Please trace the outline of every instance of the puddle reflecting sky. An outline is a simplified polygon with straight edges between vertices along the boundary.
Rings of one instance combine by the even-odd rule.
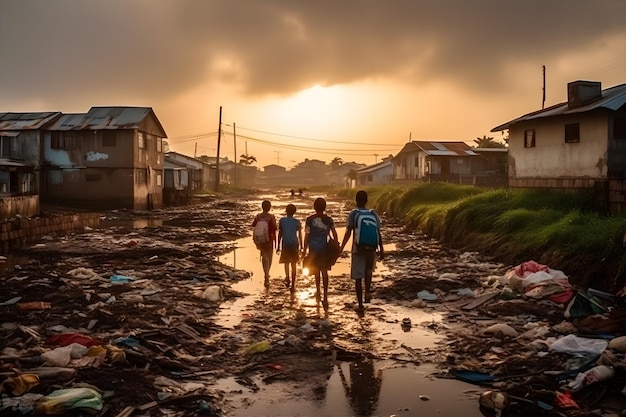
[[[269,384],[257,381],[260,391],[254,392],[239,384],[232,377],[217,381],[216,388],[227,393],[228,401],[236,408],[227,414],[232,417],[287,416],[395,416],[399,417],[450,416],[478,417],[483,415],[479,409],[477,400],[481,389],[461,381],[428,377],[438,370],[431,364],[398,368],[393,362],[373,361],[368,363],[337,362],[327,384],[324,398],[318,399],[293,395],[293,382],[285,384],[279,381]],[[369,323],[373,332],[386,340],[396,341],[417,350],[434,347],[443,337],[426,328],[424,324],[441,322],[443,318],[440,314],[428,309],[418,309],[400,304],[390,304],[374,299],[370,307],[383,309],[389,321],[373,320]],[[248,314],[255,314],[250,305],[264,293],[263,273],[258,252],[250,236],[236,241],[236,249],[218,258],[220,262],[232,267],[250,272],[251,277],[232,285],[233,289],[249,295],[230,302],[223,303],[215,323],[232,329]],[[343,238],[345,227],[345,209],[336,203],[329,206],[328,211],[336,220],[339,239]],[[331,271],[331,276],[349,275],[350,262],[349,257],[341,257]],[[279,256],[275,255],[270,274],[277,281],[272,281],[272,285],[282,285],[281,279],[284,275],[283,265],[278,263]],[[302,220],[310,214],[311,201],[298,205],[296,216]],[[378,263],[373,282],[383,280],[390,271],[382,263]],[[296,293],[303,305],[313,296],[311,289],[301,288]],[[286,203],[274,205],[272,211],[278,219],[283,214]],[[402,327],[398,321],[407,318],[413,323],[409,331]],[[386,245],[386,250],[396,250],[395,245]],[[399,348],[396,353],[407,353]],[[267,196],[271,201],[276,196]]]
[[[410,417],[478,417],[483,416],[478,407],[478,395],[483,391],[479,388],[457,380],[438,379],[427,376],[437,370],[431,365],[423,365],[417,368],[411,367],[389,367],[390,363],[378,362],[368,364],[358,363],[338,362],[328,382],[324,398],[318,400],[298,398],[291,395],[293,388],[289,383],[276,382],[270,385],[260,384],[261,390],[255,393],[244,388],[242,394],[232,394],[228,396],[231,402],[237,408],[227,414],[232,417],[288,416],[294,417],[315,416],[387,416]],[[231,393],[243,389],[233,378],[218,382],[217,387]],[[247,404],[245,407],[236,404]]]

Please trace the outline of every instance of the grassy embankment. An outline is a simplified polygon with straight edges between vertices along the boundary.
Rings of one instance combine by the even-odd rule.
[[[626,228],[626,216],[609,216],[601,214],[595,208],[593,196],[587,193],[567,193],[555,191],[511,189],[490,189],[449,184],[421,184],[416,186],[397,187],[391,186],[368,188],[369,200],[368,206],[388,216],[401,219],[407,227],[416,228],[452,247],[467,251],[475,251],[492,256],[496,260],[513,265],[530,260],[534,260],[566,273],[574,285],[594,288],[613,293],[618,292],[626,283],[626,249],[623,245],[623,239]],[[339,195],[353,200],[355,190],[340,190]]]

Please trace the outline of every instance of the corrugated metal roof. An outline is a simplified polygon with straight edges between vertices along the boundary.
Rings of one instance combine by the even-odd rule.
[[[154,114],[152,108],[146,107],[92,107],[88,113],[74,114],[64,114],[53,124],[49,128],[49,130],[59,130],[63,131],[76,130],[138,129],[145,118],[152,114],[161,131],[163,137],[166,137],[166,133],[157,118]]]
[[[560,103],[547,108],[529,113],[495,127],[490,132],[495,132],[509,129],[511,125],[521,122],[540,118],[551,117],[561,115],[581,113],[588,112],[599,108],[603,108],[615,111],[621,108],[626,102],[626,84],[619,85],[602,90],[602,98],[586,105],[573,108],[570,109],[567,102]]]
[[[62,112],[44,112],[22,113],[12,113],[8,112],[6,113],[0,113],[0,131],[13,130],[13,131],[34,130],[40,129],[42,126],[60,116]]]
[[[379,162],[378,163],[366,166],[355,170],[358,173],[367,173],[379,170],[391,165],[391,160],[387,160]]]
[[[395,157],[406,152],[422,151],[428,155],[439,156],[478,156],[467,143],[458,141],[454,142],[434,141],[412,141],[404,145],[403,149]]]
[[[49,127],[50,130],[94,130],[117,129],[123,128],[130,129],[134,129],[138,128],[145,117],[151,112],[150,108],[107,107],[105,107],[92,107],[88,113],[70,114],[63,114],[54,124]]]

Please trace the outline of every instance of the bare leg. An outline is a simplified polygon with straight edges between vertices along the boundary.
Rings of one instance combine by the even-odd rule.
[[[289,287],[289,267],[290,265],[287,261],[284,265],[285,278],[284,281],[286,287]]]
[[[363,293],[362,284],[362,279],[355,279],[355,288],[358,305],[358,306],[361,310],[363,307],[363,296],[362,291]]]
[[[320,271],[317,271],[315,274],[316,293],[315,295],[316,301],[319,301],[320,299]]]
[[[328,290],[329,280],[328,271],[326,270],[322,270],[321,273],[322,273],[323,283],[323,288],[324,292],[323,297],[323,303],[326,308],[328,305]]]
[[[370,270],[366,270],[365,279],[364,278],[365,284],[365,298],[364,302],[369,304],[371,297],[371,289],[372,275],[372,271]]]
[[[291,288],[292,290],[295,289],[296,271],[296,266],[297,268],[296,262],[292,262],[291,265]]]
[[[270,277],[269,273],[272,261],[272,249],[270,246],[269,248],[265,248],[261,250],[261,254],[262,264],[264,272],[265,285],[268,286],[269,284],[269,277]]]

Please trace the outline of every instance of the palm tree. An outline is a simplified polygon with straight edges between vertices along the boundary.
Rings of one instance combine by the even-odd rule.
[[[335,157],[330,163],[331,170],[333,171],[337,170],[337,168],[343,164],[343,162],[342,158],[338,157]]]
[[[241,156],[240,154],[240,159],[239,163],[243,165],[249,166],[250,165],[257,162],[257,160],[254,156],[246,154],[242,154]]]
[[[482,138],[478,137],[474,140],[477,146],[475,147],[480,148],[504,148],[507,146],[506,145],[500,142],[496,141],[493,137],[489,137],[483,136]]]

